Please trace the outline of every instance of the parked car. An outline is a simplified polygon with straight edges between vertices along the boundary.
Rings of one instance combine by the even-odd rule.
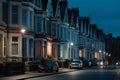
[[[95,58],[90,60],[91,62],[91,66],[98,66],[99,62],[99,60]]]
[[[79,59],[73,59],[73,60],[70,65],[70,68],[79,68],[79,69],[83,67],[83,62]]]
[[[48,72],[48,71],[53,72],[54,71],[58,72],[59,70],[59,66],[57,62],[58,61],[56,61],[52,59],[47,59],[49,60],[45,60],[43,65],[41,64],[39,64],[38,69],[39,72],[43,71]]]
[[[85,58],[80,58],[80,60],[82,60],[84,68],[85,67],[90,67],[91,65],[91,61]]]

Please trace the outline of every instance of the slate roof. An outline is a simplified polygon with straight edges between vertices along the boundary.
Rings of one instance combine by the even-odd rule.
[[[81,21],[82,21],[84,22],[82,23],[86,22],[86,26],[87,30],[90,24],[90,20],[89,17],[80,17],[79,19],[80,23],[79,23],[81,27]],[[91,25],[93,25],[92,23]],[[84,25],[84,24],[83,24],[83,25]]]
[[[63,22],[65,15],[65,13],[67,8],[68,2],[66,0],[64,1],[65,0],[59,2],[60,8],[61,19]]]
[[[79,9],[77,8],[73,8],[71,9],[72,11],[73,19],[74,27],[76,27],[77,18],[79,18]]]
[[[52,0],[52,4],[53,10],[53,15],[55,16],[56,11],[57,9],[57,5],[59,1],[60,0]]]
[[[83,20],[89,20],[89,17],[85,16],[87,17],[80,17],[80,21],[81,20],[85,19]]]
[[[66,10],[68,11],[68,22],[70,25],[71,21],[72,15],[71,9]]]
[[[42,5],[42,9],[45,11],[46,11],[48,2],[48,0],[41,0]]]
[[[68,20],[70,25],[72,22],[72,26],[75,27],[76,27],[77,18],[79,18],[79,12],[78,8],[71,8],[73,9],[68,9]]]

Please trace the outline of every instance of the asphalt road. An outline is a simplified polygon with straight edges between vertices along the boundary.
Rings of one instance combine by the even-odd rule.
[[[56,73],[57,72],[53,73],[43,73],[33,72],[20,75],[17,75],[5,77],[1,77],[0,80],[120,80],[120,68],[117,68],[117,70],[114,66],[110,66],[104,69],[99,67],[93,67],[89,69],[75,70],[77,69],[70,70],[72,69],[60,69],[60,72]]]
[[[93,70],[81,70],[65,73],[53,75],[42,77],[38,77],[26,79],[27,80],[120,80],[120,69],[98,69],[100,70],[96,69],[91,69]]]

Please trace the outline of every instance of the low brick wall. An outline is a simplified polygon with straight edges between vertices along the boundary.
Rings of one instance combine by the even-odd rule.
[[[20,62],[5,62],[5,63],[0,65],[0,74],[10,75],[17,74],[23,74],[25,70],[24,69],[24,65],[25,67],[24,63]]]

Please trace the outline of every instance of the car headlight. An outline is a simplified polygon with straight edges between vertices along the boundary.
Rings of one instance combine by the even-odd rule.
[[[118,65],[118,62],[115,64]]]
[[[100,65],[103,65],[103,62],[100,62]]]

